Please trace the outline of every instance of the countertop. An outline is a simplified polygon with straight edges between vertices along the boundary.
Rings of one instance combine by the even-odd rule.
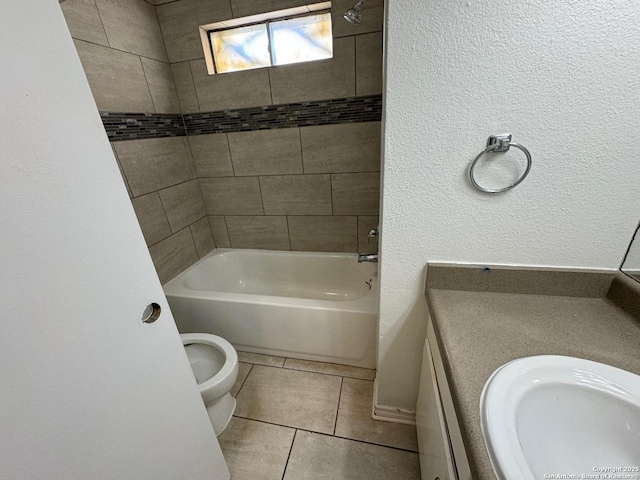
[[[457,290],[431,289],[427,280],[427,301],[443,361],[474,480],[496,479],[488,456],[481,431],[479,416],[480,395],[485,382],[498,367],[514,359],[533,355],[550,354],[573,356],[606,363],[640,375],[640,323],[637,318],[626,312],[604,297],[596,298]]]

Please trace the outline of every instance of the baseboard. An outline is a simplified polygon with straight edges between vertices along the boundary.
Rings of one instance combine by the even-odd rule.
[[[372,407],[372,418],[376,420],[410,425],[415,425],[415,410],[410,410],[383,405],[376,404],[375,399],[377,399],[377,377],[374,382],[374,401]]]

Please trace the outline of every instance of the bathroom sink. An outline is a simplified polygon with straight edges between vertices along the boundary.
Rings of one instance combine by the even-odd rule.
[[[482,431],[492,464],[498,478],[514,480],[554,478],[640,478],[640,376],[608,365],[577,358],[561,356],[534,356],[515,360],[497,369],[485,384],[481,397],[480,408]]]

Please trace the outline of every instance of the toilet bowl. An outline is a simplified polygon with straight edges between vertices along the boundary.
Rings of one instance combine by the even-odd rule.
[[[220,435],[229,422],[235,409],[236,401],[230,392],[237,378],[238,372],[238,358],[237,353],[231,344],[219,336],[201,333],[181,334],[180,336],[213,427],[216,435]]]

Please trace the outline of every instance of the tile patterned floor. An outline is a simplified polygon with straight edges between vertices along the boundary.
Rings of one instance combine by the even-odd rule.
[[[318,362],[239,352],[240,363],[238,379],[231,392],[238,398],[234,417],[225,431],[218,438],[233,480],[419,480],[420,476],[415,427],[411,426],[373,420],[371,416],[374,370]]]

